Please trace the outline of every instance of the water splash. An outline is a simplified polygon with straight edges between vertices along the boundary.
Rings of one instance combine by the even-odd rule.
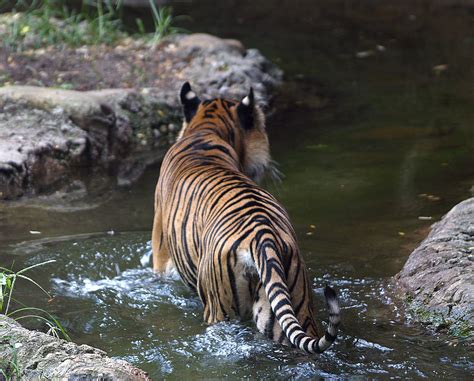
[[[151,250],[148,233],[119,233],[112,235],[78,237],[46,243],[31,259],[33,263],[54,258],[57,262],[52,275],[48,272],[54,297],[48,308],[56,313],[73,334],[75,341],[97,346],[150,372],[153,377],[208,378],[267,378],[270,373],[274,379],[345,378],[387,377],[395,372],[406,378],[431,377],[433,356],[445,352],[436,338],[431,338],[422,328],[408,326],[391,295],[390,288],[383,279],[353,277],[350,272],[340,269],[331,270],[332,277],[320,274],[314,280],[315,302],[318,322],[328,319],[321,287],[329,283],[337,289],[342,307],[342,326],[336,343],[321,356],[309,356],[294,349],[275,344],[257,332],[253,324],[236,320],[208,326],[203,324],[201,303],[196,295],[185,287],[182,282],[157,276],[150,268]],[[450,348],[451,356],[440,356],[437,376],[449,375],[454,366],[462,372],[472,364],[461,349],[457,358]]]

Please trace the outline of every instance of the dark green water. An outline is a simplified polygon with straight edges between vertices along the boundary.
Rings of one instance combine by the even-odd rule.
[[[20,282],[16,296],[26,304],[40,306],[58,315],[75,341],[97,346],[150,372],[155,379],[218,379],[226,377],[238,379],[335,379],[339,378],[372,379],[472,379],[474,359],[467,345],[413,323],[391,291],[388,280],[401,269],[412,248],[422,239],[432,221],[420,220],[420,216],[438,219],[459,201],[471,196],[474,183],[474,10],[464,7],[438,7],[415,1],[389,3],[341,1],[258,2],[225,0],[177,3],[177,12],[193,17],[184,26],[193,31],[202,31],[242,40],[248,47],[257,47],[284,69],[287,77],[275,105],[275,113],[267,120],[273,154],[286,176],[280,186],[268,186],[289,211],[313,279],[320,320],[326,318],[320,288],[329,282],[338,289],[343,307],[343,325],[338,343],[320,357],[309,357],[294,350],[273,344],[255,332],[251,324],[233,322],[207,327],[202,324],[200,301],[178,282],[159,280],[149,269],[149,232],[152,221],[153,192],[159,169],[152,169],[131,189],[118,189],[73,205],[50,207],[0,204],[0,264],[19,268],[49,259],[57,259],[57,264],[35,270],[31,275],[55,295],[51,301]],[[30,235],[29,230],[40,230],[42,235]]]

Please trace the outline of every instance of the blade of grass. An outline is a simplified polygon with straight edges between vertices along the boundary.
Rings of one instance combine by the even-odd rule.
[[[13,291],[14,290],[14,286],[16,281],[16,275],[14,274],[11,278],[12,280],[11,287],[10,287],[8,296],[7,303],[5,310],[5,315],[7,315],[9,310],[11,300]]]
[[[30,311],[36,311],[42,313],[46,315],[48,319],[45,318],[39,315],[23,315],[19,317],[15,317],[14,319],[17,320],[21,319],[25,316],[32,317],[38,317],[42,319],[51,323],[51,321],[53,322],[55,326],[56,326],[66,339],[70,341],[71,340],[69,336],[59,321],[52,315],[48,312],[40,308],[34,307],[26,307],[15,310],[8,315],[6,316],[12,317],[16,314],[21,312]]]
[[[30,270],[34,268],[42,266],[48,264],[56,262],[57,261],[53,259],[51,260],[47,260],[47,261],[32,265],[21,270],[16,273],[18,275]]]
[[[51,295],[40,285],[37,282],[30,278],[23,275],[19,275],[17,274],[18,277],[26,280],[32,283],[38,287],[40,289],[50,298],[51,298]]]

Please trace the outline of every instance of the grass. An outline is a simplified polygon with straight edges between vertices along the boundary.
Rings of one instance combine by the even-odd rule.
[[[9,344],[10,348],[12,352],[12,358],[6,363],[0,362],[0,375],[3,376],[3,379],[0,377],[0,380],[4,379],[8,381],[11,380],[20,380],[21,374],[20,367],[19,369],[17,358],[17,348],[13,345]]]
[[[4,28],[0,30],[3,46],[18,51],[27,49],[44,47],[59,44],[65,44],[74,47],[88,45],[106,44],[110,45],[126,37],[136,37],[148,39],[153,45],[166,36],[184,31],[174,25],[177,18],[173,16],[172,8],[167,6],[157,7],[153,0],[149,0],[153,26],[153,32],[147,33],[143,19],[136,19],[137,30],[129,30],[124,23],[124,11],[123,0],[82,0],[80,8],[68,8],[61,0],[34,0],[30,3],[23,0],[17,0],[10,16],[1,16],[0,23]]]
[[[173,25],[174,20],[172,12],[172,8],[166,6],[157,8],[156,4],[153,0],[149,0],[150,6],[152,10],[153,21],[154,27],[154,32],[152,38],[152,43],[155,44],[160,40],[166,36],[171,35],[182,32],[183,30],[174,26]]]
[[[16,272],[10,269],[0,267],[0,313],[19,321],[26,319],[32,319],[37,320],[45,324],[48,328],[47,333],[58,338],[62,337],[67,340],[71,340],[69,336],[58,320],[48,312],[40,308],[24,306],[15,310],[11,311],[12,301],[19,302],[13,299],[13,293],[18,279],[25,280],[39,288],[49,297],[51,297],[47,291],[31,278],[24,274],[35,268],[55,262],[56,261],[52,260],[30,266]]]
[[[18,280],[24,280],[39,288],[49,297],[51,297],[48,292],[35,281],[25,274],[35,268],[55,262],[53,259],[45,262],[39,263],[25,268],[16,272],[11,269],[0,267],[0,313],[19,321],[26,319],[33,319],[41,322],[48,327],[47,333],[58,338],[63,338],[70,341],[70,337],[57,319],[45,310],[34,307],[28,307],[13,298],[13,293]],[[17,363],[17,346],[9,342],[12,356],[6,363],[0,361],[0,380],[15,380],[20,379],[21,372]],[[12,311],[12,301],[24,306]],[[9,337],[3,337],[3,341]]]

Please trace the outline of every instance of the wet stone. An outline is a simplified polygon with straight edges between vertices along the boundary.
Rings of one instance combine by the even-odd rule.
[[[433,225],[430,234],[410,256],[404,267],[395,277],[395,282],[400,291],[407,295],[409,307],[417,320],[430,325],[436,330],[447,329],[452,335],[472,339],[474,323],[474,264],[471,257],[470,250],[474,245],[474,236],[463,233],[474,229],[474,198],[470,198],[457,205],[438,222]]]

